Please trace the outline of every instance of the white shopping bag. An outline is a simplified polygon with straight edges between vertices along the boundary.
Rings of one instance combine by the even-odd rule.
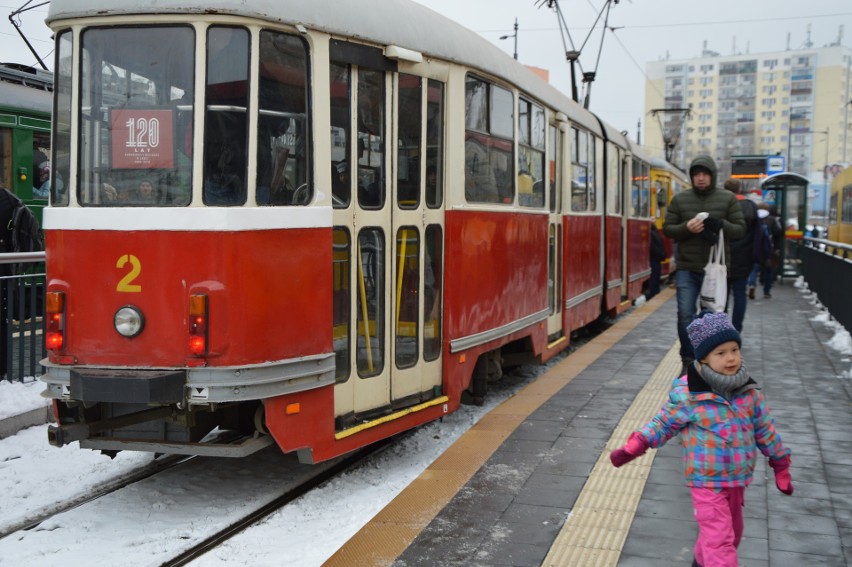
[[[700,310],[708,310],[716,312],[724,311],[727,298],[727,270],[725,262],[725,256],[723,232],[720,229],[717,244],[711,247],[709,260],[704,270],[705,274],[700,293]]]

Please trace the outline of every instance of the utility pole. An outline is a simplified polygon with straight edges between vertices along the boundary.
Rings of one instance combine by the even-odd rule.
[[[500,37],[499,40],[504,40],[510,38],[514,38],[514,53],[513,55],[515,60],[518,60],[518,31],[519,27],[517,18],[515,18],[514,27],[514,33],[510,35],[505,35]]]

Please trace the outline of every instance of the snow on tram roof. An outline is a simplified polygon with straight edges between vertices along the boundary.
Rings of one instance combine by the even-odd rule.
[[[96,17],[131,14],[220,14],[258,18],[274,22],[297,24],[331,34],[380,44],[393,45],[421,52],[425,55],[466,65],[506,80],[553,108],[570,111],[572,120],[595,132],[601,132],[598,122],[591,113],[498,48],[474,32],[424,6],[408,0],[269,0],[174,0],[107,0],[100,2],[89,0],[52,0],[46,21],[50,25],[65,18]]]

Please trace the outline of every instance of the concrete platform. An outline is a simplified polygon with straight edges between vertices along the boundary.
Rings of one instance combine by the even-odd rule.
[[[696,532],[689,492],[682,478],[679,439],[618,470],[609,465],[608,452],[624,443],[630,432],[650,418],[663,402],[672,378],[678,373],[675,300],[670,290],[642,307],[601,336],[555,365],[546,375],[497,408],[475,426],[329,560],[326,565],[454,566],[458,565],[571,566],[690,566]],[[795,494],[789,498],[777,491],[762,457],[752,484],[746,491],[745,537],[740,547],[740,565],[752,567],[820,565],[845,566],[852,555],[852,381],[848,376],[850,361],[825,345],[834,332],[812,318],[818,313],[805,294],[788,283],[773,289],[773,298],[750,300],[743,333],[744,360],[766,395],[781,436],[792,451]]]

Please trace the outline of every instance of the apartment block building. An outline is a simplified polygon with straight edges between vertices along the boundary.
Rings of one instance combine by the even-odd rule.
[[[721,176],[730,174],[730,158],[734,155],[784,155],[787,159],[787,170],[821,180],[825,166],[834,163],[852,163],[852,49],[839,45],[753,54],[722,55],[705,49],[700,58],[658,61],[646,63],[646,115],[644,137],[647,145],[661,152],[668,142],[674,163],[686,166],[696,155],[709,154],[718,161]]]

